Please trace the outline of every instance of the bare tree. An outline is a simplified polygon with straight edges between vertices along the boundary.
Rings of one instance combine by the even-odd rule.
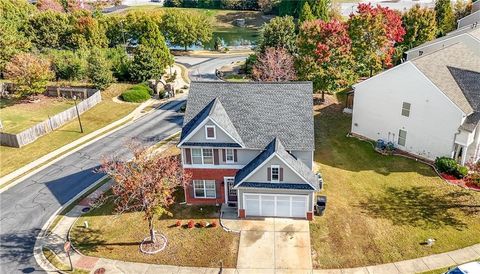
[[[262,52],[254,65],[252,74],[253,78],[258,81],[270,81],[274,82],[291,81],[297,79],[296,74],[294,67],[294,60],[292,56],[286,49],[282,48],[276,48],[270,47],[265,50],[263,54]]]

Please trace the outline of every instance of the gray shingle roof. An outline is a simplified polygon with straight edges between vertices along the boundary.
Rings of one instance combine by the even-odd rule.
[[[307,180],[314,189],[319,189],[318,181],[316,176],[304,163],[297,159],[286,150],[282,143],[278,138],[274,138],[260,154],[250,162],[242,169],[237,172],[235,178],[235,184],[237,185],[249,175],[258,167],[262,165],[272,154],[276,153],[278,157],[285,161],[288,165],[302,177]]]
[[[184,129],[181,134],[183,139],[186,133],[198,122],[190,123],[197,120],[200,113],[209,112],[213,109],[203,110],[217,98],[219,107],[212,112],[220,124],[221,117],[229,117],[223,124],[231,135],[234,129],[246,148],[263,149],[275,137],[281,138],[288,150],[314,150],[314,140],[312,86],[312,82],[273,82],[265,83],[261,82],[243,83],[211,82],[191,82],[184,122]],[[228,116],[222,114],[222,108]]]
[[[215,143],[197,142],[187,142],[183,143],[184,146],[203,147],[228,147],[237,148],[241,147],[239,144],[235,143]]]
[[[453,45],[411,61],[414,65],[466,114],[468,115],[476,111],[478,103],[476,100],[469,103],[469,97],[480,98],[477,93],[480,93],[478,76],[480,72],[480,56],[476,55],[470,48],[462,43],[458,43]],[[478,96],[472,96],[475,92]]]
[[[268,183],[248,182],[244,182],[239,185],[239,187],[253,188],[257,188],[278,189],[287,189],[306,190],[315,190],[312,186],[308,184],[296,183]]]

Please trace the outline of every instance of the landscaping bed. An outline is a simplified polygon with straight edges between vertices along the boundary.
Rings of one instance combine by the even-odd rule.
[[[79,126],[77,119],[73,120],[62,127],[46,135],[41,137],[34,142],[21,148],[16,148],[0,146],[0,176],[3,176],[53,151],[73,141],[124,117],[136,108],[139,104],[119,104],[114,102],[112,98],[117,96],[130,87],[130,84],[112,84],[109,88],[102,92],[102,101],[88,111],[82,114],[81,116],[84,133],[80,133]]]
[[[320,107],[315,114],[316,146],[314,160],[325,181],[324,190],[321,194],[329,197],[325,216],[315,218],[310,226],[313,261],[315,268],[345,268],[400,261],[463,248],[480,242],[480,192],[463,189],[445,182],[427,165],[398,156],[384,156],[374,151],[372,144],[350,137],[346,137],[351,125],[351,117],[342,113],[343,106],[327,95],[329,104]],[[437,239],[432,247],[425,246],[424,241],[430,238]]]
[[[172,209],[173,216],[155,221],[156,232],[162,233],[168,238],[168,244],[164,250],[154,255],[147,255],[139,252],[139,245],[142,239],[148,236],[148,224],[143,218],[143,213],[135,212],[124,213],[118,216],[114,214],[114,204],[110,201],[104,205],[91,211],[77,220],[71,232],[71,238],[74,246],[85,255],[127,261],[160,264],[204,267],[220,267],[221,260],[224,267],[235,267],[237,257],[239,234],[226,232],[218,224],[219,207],[213,206],[189,206],[182,204],[175,204]],[[217,223],[216,227],[200,227],[204,223]],[[178,201],[182,200],[183,193],[180,189],[176,194]],[[88,229],[83,227],[85,220],[90,224]],[[189,222],[194,225],[191,229],[187,226]]]

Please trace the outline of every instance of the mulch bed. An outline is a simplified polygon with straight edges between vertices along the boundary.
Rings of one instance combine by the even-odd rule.
[[[464,181],[463,179],[459,179],[451,175],[443,173],[441,173],[442,178],[454,185],[460,186],[464,188],[476,191],[480,191],[480,186],[478,186],[472,183]]]

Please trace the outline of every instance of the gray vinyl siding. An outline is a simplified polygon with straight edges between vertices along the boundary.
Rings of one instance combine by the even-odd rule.
[[[236,143],[236,141],[235,141],[231,138],[217,126],[210,121],[205,124],[205,125],[198,129],[196,133],[187,140],[186,142],[200,142],[219,143]],[[217,139],[207,139],[206,136],[205,126],[215,126],[216,138]]]
[[[223,165],[232,165],[230,164],[237,165],[245,165],[247,164],[257,156],[261,151],[257,150],[252,150],[242,149],[234,148],[237,149],[237,162],[233,163],[227,163],[223,161],[223,149],[220,149],[220,164]]]
[[[305,190],[305,191],[281,189],[264,189],[244,188],[238,190],[238,208],[240,209],[244,209],[243,202],[243,195],[246,193],[268,194],[276,194],[297,195],[308,195],[308,205],[309,211],[313,211],[313,200],[314,192],[312,191]]]
[[[283,183],[300,183],[305,184],[306,182],[299,176],[287,166],[276,156],[275,156],[267,162],[261,166],[261,168],[249,176],[246,181],[251,182],[270,182],[267,177],[267,168],[273,165],[277,165],[283,168]]]
[[[313,161],[312,163],[313,157],[313,151],[291,151],[291,155],[292,154],[298,159],[304,163],[305,165],[311,169],[312,169],[313,165]]]

